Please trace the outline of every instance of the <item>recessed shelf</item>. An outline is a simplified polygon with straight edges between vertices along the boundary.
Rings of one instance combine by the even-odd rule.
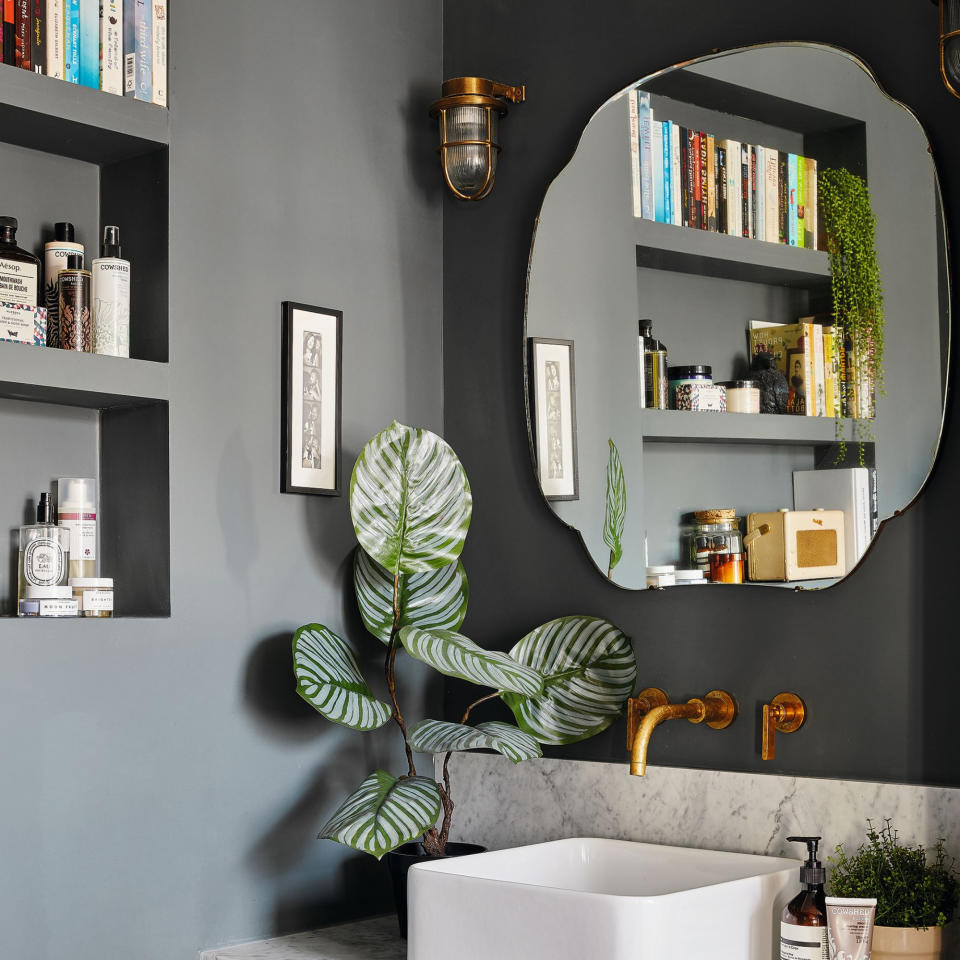
[[[836,422],[833,418],[764,414],[725,413],[648,409],[640,411],[643,439],[649,442],[751,443],[808,445],[834,442],[836,435]]]
[[[639,267],[733,280],[806,289],[824,287],[829,283],[831,274],[827,252],[777,244],[641,219],[635,219],[636,261]]]
[[[165,363],[105,356],[0,341],[0,397],[60,404],[96,409],[105,409],[147,405],[168,399],[168,371]]]
[[[108,164],[153,152],[166,147],[169,142],[169,113],[165,108],[124,97],[109,94],[7,65],[0,65],[0,137],[5,142],[87,162]]]

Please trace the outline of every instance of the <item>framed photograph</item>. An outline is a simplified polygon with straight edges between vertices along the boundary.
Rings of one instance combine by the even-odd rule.
[[[574,356],[574,344],[572,340],[530,338],[529,345],[533,423],[538,475],[543,495],[549,500],[575,500],[579,498],[576,435]]]
[[[342,312],[288,301],[282,304],[281,492],[286,493],[340,495],[341,453],[341,364]]]

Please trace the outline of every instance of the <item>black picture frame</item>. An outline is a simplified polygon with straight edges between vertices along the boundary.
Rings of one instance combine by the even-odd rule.
[[[564,339],[529,337],[528,344],[530,406],[535,459],[541,491],[547,501],[571,501],[579,499],[579,473],[578,466],[574,340]],[[552,361],[540,355],[547,352],[556,353],[560,361],[558,394],[560,425],[559,441],[561,448],[559,467],[563,476],[557,478],[543,446],[549,442],[549,426],[550,412],[544,402],[547,393],[545,380],[546,370],[541,368],[541,358],[546,364]],[[566,443],[569,450],[569,459],[564,463],[563,447]]]
[[[291,301],[282,301],[281,325],[281,493],[333,496],[341,495],[342,311]]]

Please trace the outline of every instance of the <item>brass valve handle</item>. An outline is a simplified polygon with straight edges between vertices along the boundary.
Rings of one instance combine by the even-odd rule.
[[[762,760],[775,759],[775,732],[792,733],[799,729],[806,720],[806,710],[804,702],[794,693],[780,693],[770,703],[763,706],[762,717]]]
[[[645,714],[655,707],[665,705],[669,703],[668,695],[659,688],[652,687],[643,689],[637,696],[629,699],[627,705],[627,749],[629,750],[632,746],[635,735]]]

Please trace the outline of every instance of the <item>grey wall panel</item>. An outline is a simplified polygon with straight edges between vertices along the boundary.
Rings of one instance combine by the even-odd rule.
[[[356,639],[366,677],[379,690],[383,647],[364,635],[352,600],[350,566],[354,538],[346,499],[279,494],[280,302],[288,299],[343,309],[343,475],[366,439],[394,418],[441,429],[441,186],[426,107],[441,81],[440,2],[282,0],[266,9],[251,0],[172,4],[170,52],[170,430],[171,618],[52,625],[0,623],[0,724],[5,732],[0,830],[0,956],[39,960],[134,956],[141,960],[188,960],[205,946],[261,937],[389,908],[389,890],[382,865],[315,836],[325,817],[375,766],[394,767],[403,754],[395,731],[365,736],[328,724],[296,696],[290,657],[291,631],[316,619]],[[429,689],[424,673],[404,662],[400,674],[414,714],[425,715]]]
[[[697,1],[680,17],[671,5],[624,5],[608,0],[587,7],[534,1],[521,6],[499,0],[477,6],[445,3],[445,75],[459,75],[481,62],[489,75],[528,83],[529,101],[508,119],[497,185],[479,210],[447,201],[444,216],[445,288],[446,435],[465,461],[475,495],[475,524],[465,552],[473,591],[465,632],[479,640],[506,648],[538,622],[570,612],[607,615],[633,637],[640,661],[640,685],[659,684],[676,697],[689,697],[726,684],[740,697],[742,713],[734,727],[713,735],[689,724],[664,725],[653,738],[657,763],[822,776],[960,784],[960,758],[951,737],[950,686],[960,667],[952,599],[960,561],[944,549],[944,520],[954,512],[960,436],[951,425],[927,491],[911,512],[888,523],[859,571],[840,585],[822,593],[729,589],[635,593],[614,588],[598,576],[575,535],[558,522],[539,494],[527,452],[519,355],[525,274],[533,222],[546,190],[572,154],[585,124],[605,98],[647,73],[705,52],[805,34],[851,49],[873,65],[887,90],[916,109],[928,132],[942,174],[952,249],[958,246],[960,142],[956,139],[957,103],[940,85],[930,41],[937,29],[936,6],[816,0],[805,7],[801,24],[791,8],[735,0],[722,10]],[[807,699],[811,720],[772,763],[759,760],[759,706],[780,689],[794,689]],[[562,755],[625,762],[623,722],[597,738],[559,751]],[[448,687],[447,716],[461,710],[470,692],[453,682]],[[466,296],[468,277],[486,277],[483,296]]]

